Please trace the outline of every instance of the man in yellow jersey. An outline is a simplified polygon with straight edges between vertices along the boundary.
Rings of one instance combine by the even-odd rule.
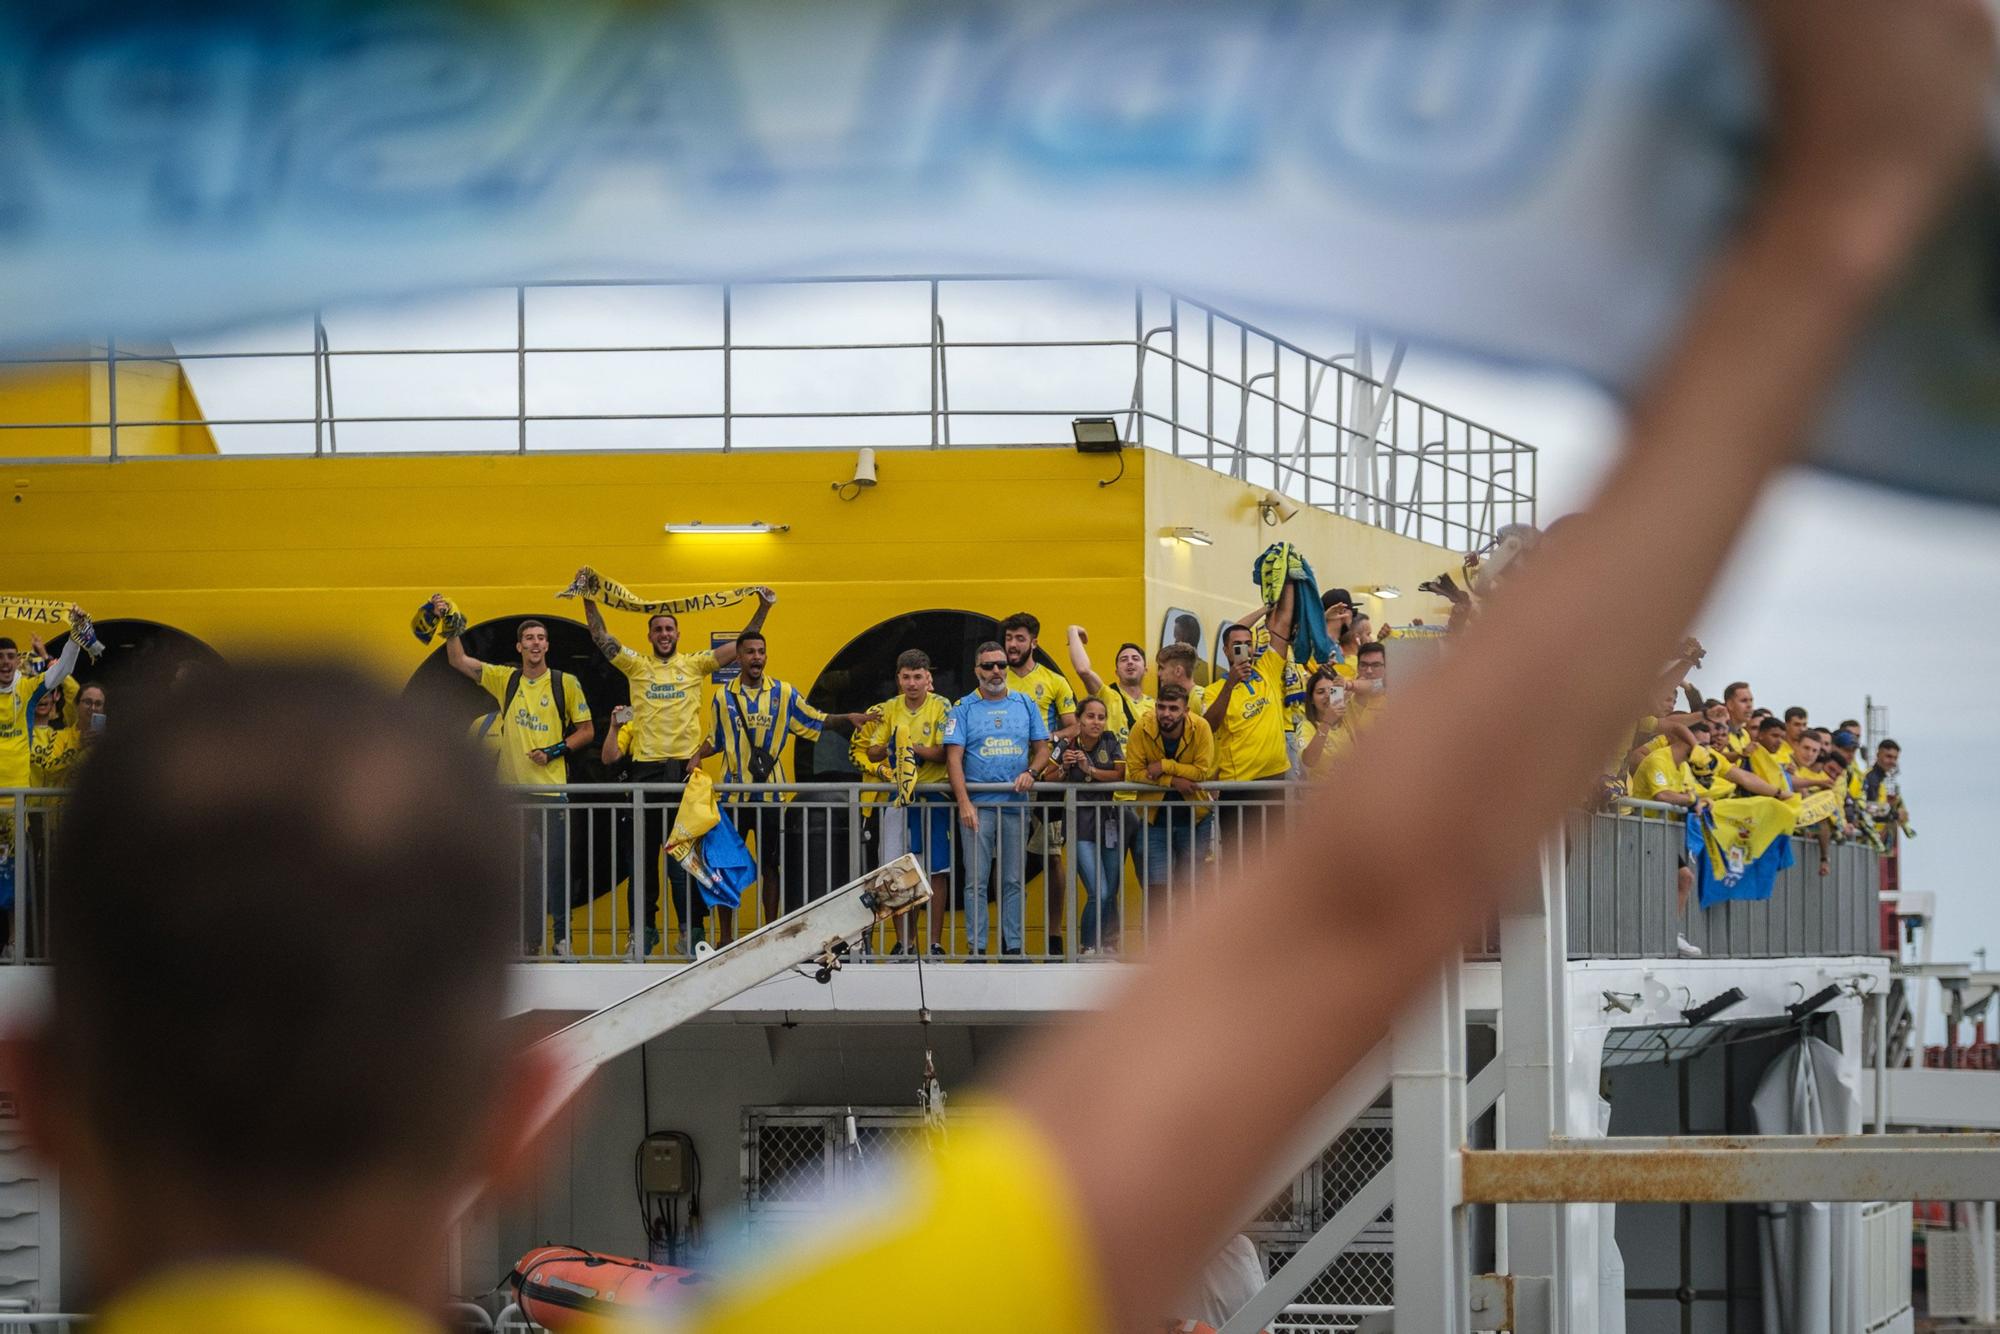
[[[495,720],[485,739],[494,746],[500,782],[529,790],[521,795],[527,866],[540,878],[539,893],[530,885],[521,886],[522,945],[528,955],[542,952],[545,915],[550,922],[550,951],[559,958],[569,956],[569,827],[566,796],[559,788],[568,781],[568,757],[585,751],[595,737],[595,726],[578,678],[550,667],[548,630],[543,622],[529,618],[515,628],[518,665],[483,662],[466,653],[460,634],[446,635],[445,650],[450,667],[477,683],[498,703]],[[446,600],[440,595],[433,604],[442,620]]]
[[[1389,686],[1387,665],[1388,657],[1387,645],[1377,642],[1370,642],[1359,647],[1355,657],[1356,675],[1348,688],[1349,728],[1358,729],[1369,723],[1386,700]]]
[[[1843,781],[1849,799],[1859,803],[1863,798],[1863,777],[1865,772],[1858,763],[1860,737],[1858,729],[1844,726],[1831,736],[1831,749],[1842,762],[1844,777]]]
[[[1748,766],[1751,772],[1766,783],[1779,790],[1780,795],[1788,798],[1794,793],[1790,775],[1781,753],[1785,748],[1783,721],[1773,715],[1765,715],[1756,729],[1756,744],[1750,752]]]
[[[595,600],[583,599],[589,633],[601,652],[630,681],[634,744],[628,749],[628,781],[649,784],[680,784],[686,781],[690,761],[704,737],[700,687],[718,670],[736,660],[734,643],[709,651],[681,652],[679,619],[671,613],[654,614],[647,621],[647,649],[643,652],[623,645],[610,634]],[[678,810],[677,799],[646,800],[640,865],[635,871],[644,885],[641,958],[649,957],[661,941],[659,875],[661,852]],[[665,857],[667,876],[673,885],[687,950],[691,954],[703,933],[702,918],[696,914],[693,885],[677,861]],[[760,631],[777,596],[769,587],[759,587],[759,606],[744,629],[744,634]]]
[[[1195,675],[1199,660],[1196,650],[1189,644],[1177,642],[1160,647],[1155,656],[1156,689],[1169,684],[1179,684],[1187,693],[1187,707],[1190,712],[1199,715],[1204,712],[1206,703],[1206,689],[1195,682]]]
[[[1801,706],[1789,706],[1783,713],[1785,736],[1779,754],[1781,762],[1788,764],[1793,762],[1799,740],[1810,728],[1808,710]]]
[[[1291,768],[1286,711],[1296,697],[1303,699],[1304,687],[1288,655],[1296,586],[1288,582],[1267,619],[1270,641],[1260,655],[1255,649],[1253,628],[1239,621],[1224,629],[1222,644],[1229,671],[1219,686],[1209,692],[1204,717],[1215,738],[1218,766],[1216,777],[1221,783],[1267,781],[1287,778]],[[1263,836],[1271,827],[1267,812],[1280,795],[1262,790],[1219,794],[1218,846],[1234,864],[1251,851],[1243,842],[1248,811],[1257,807],[1266,818],[1254,820],[1254,832]]]
[[[1781,793],[1732,760],[1727,752],[1716,748],[1714,740],[1718,728],[1705,718],[1687,723],[1693,742],[1686,765],[1694,780],[1696,795],[1712,801],[1742,794],[1773,796]]]
[[[0,789],[28,786],[31,770],[30,751],[34,698],[38,689],[46,694],[58,690],[73,670],[81,647],[79,637],[71,634],[59,658],[42,673],[28,671],[15,640],[0,636]],[[11,841],[11,832],[0,841]]]
[[[920,786],[948,782],[943,739],[950,702],[932,690],[933,664],[923,649],[908,649],[896,658],[898,693],[869,712],[874,715],[863,756],[869,764],[883,766],[888,782],[897,783],[902,754],[906,749],[915,769],[908,780]],[[932,894],[929,904],[928,954],[944,957],[943,933],[949,917],[951,872],[953,863],[952,805],[942,793],[918,791],[907,806],[884,808],[880,817],[883,823],[882,856],[885,862],[907,852],[916,855],[929,874]],[[913,914],[898,916],[892,956],[914,954],[924,946],[912,943]]]
[[[1104,700],[1107,711],[1107,728],[1122,746],[1129,741],[1131,730],[1143,712],[1153,707],[1153,698],[1145,693],[1146,653],[1140,645],[1129,641],[1121,644],[1114,657],[1114,676],[1109,682],[1094,670],[1087,648],[1088,638],[1084,626],[1070,625],[1067,634],[1070,661],[1087,696]]]
[[[1669,738],[1668,744],[1647,751],[1633,771],[1629,791],[1631,798],[1699,811],[1705,810],[1707,799],[1699,793],[1697,781],[1686,763],[1692,751],[1684,738],[1690,734],[1698,738],[1701,733],[1691,728]],[[1694,866],[1683,845],[1679,847],[1676,910],[1677,933],[1675,946],[1678,956],[1685,958],[1700,957],[1703,952],[1686,938],[1684,924],[1695,880]]]
[[[1752,718],[1756,705],[1751,687],[1747,682],[1737,681],[1727,685],[1721,698],[1727,717],[1728,730],[1718,741],[1738,764],[1748,765],[1756,748],[1756,741]]]
[[[723,757],[722,783],[785,785],[793,780],[785,758],[795,738],[810,743],[828,726],[849,733],[870,720],[862,713],[828,715],[811,706],[795,685],[765,676],[769,646],[761,631],[744,631],[734,642],[740,675],[715,693],[710,702],[709,734],[690,761],[690,768],[713,754]],[[786,809],[795,792],[724,793],[721,800],[746,844],[755,847],[764,923],[804,904],[807,897],[806,821],[812,813],[809,809]],[[722,908],[720,940],[726,944],[734,938],[736,911]]]
[[[1629,413],[1630,437],[1595,502],[1498,591],[1449,656],[1355,744],[1371,781],[1321,798],[1280,847],[1107,990],[1102,1006],[1036,1032],[995,1081],[991,1115],[963,1123],[838,1231],[711,1286],[678,1324],[688,1334],[1079,1333],[1152,1328],[1199,1273],[1329,1095],[1519,884],[1600,756],[1620,737],[1673,638],[1701,606],[1756,502],[1782,470],[1905,258],[1982,146],[1993,31],[1976,0],[1886,6],[1857,0],[1769,0],[1756,9],[1773,60],[1770,186],[1738,213],[1736,228]],[[93,1334],[407,1334],[432,1328],[445,1236],[467,1187],[498,1168],[552,1080],[534,1059],[511,1060],[502,1013],[511,909],[497,895],[515,854],[485,760],[406,700],[325,667],[239,669],[189,683],[172,709],[135,715],[82,770],[61,844],[51,1000],[9,1052],[23,1125],[61,1170],[66,1212],[107,1304]],[[1716,502],[1677,515],[1676,541],[1649,556],[1647,596],[1630,597],[1630,542],[1686,476],[1704,477]],[[1563,728],[1525,724],[1511,703],[1528,677],[1566,706]],[[1460,813],[1449,840],[1435,837],[1436,810]]]

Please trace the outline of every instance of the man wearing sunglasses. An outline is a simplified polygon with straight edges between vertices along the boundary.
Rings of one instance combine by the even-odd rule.
[[[988,641],[975,654],[976,691],[959,702],[947,717],[943,739],[947,768],[965,838],[971,840],[964,910],[969,950],[973,958],[984,958],[987,946],[987,892],[997,851],[999,859],[999,901],[1001,945],[1004,956],[1023,955],[1026,808],[1024,795],[1034,786],[1033,771],[1044,763],[1050,750],[1048,722],[1031,698],[1008,689],[1008,660],[1001,644]],[[1012,789],[968,792],[968,784],[1008,784]]]

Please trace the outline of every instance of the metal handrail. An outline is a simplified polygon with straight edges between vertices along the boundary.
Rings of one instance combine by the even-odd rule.
[[[739,448],[739,422],[930,421],[929,440],[872,439],[874,448],[953,446],[955,423],[1122,417],[1130,443],[1146,445],[1149,424],[1166,427],[1166,451],[1392,530],[1449,546],[1477,548],[1503,523],[1536,521],[1534,448],[1393,387],[1258,326],[1166,289],[1130,287],[1134,325],[1128,337],[950,338],[939,294],[944,287],[1055,281],[1046,275],[1024,275],[842,276],[713,283],[640,280],[574,280],[512,284],[511,338],[440,347],[331,347],[323,316],[315,314],[311,347],[262,350],[121,348],[114,339],[84,355],[0,356],[4,366],[102,365],[109,383],[102,412],[84,412],[79,420],[0,421],[0,431],[108,431],[107,462],[127,457],[131,430],[195,428],[246,430],[311,426],[313,454],[336,454],[338,425],[373,427],[514,427],[505,448],[487,440],[412,452],[525,452],[536,447],[533,428],[590,423],[719,424],[722,450]],[[721,358],[720,410],[599,411],[531,412],[527,380],[536,357],[696,354]],[[823,285],[927,285],[930,308],[922,338],[878,337],[851,341],[737,340],[732,315],[734,290]],[[894,353],[928,351],[926,406],[873,408],[739,407],[737,361],[747,354]],[[197,366],[224,362],[275,363],[310,358],[314,379],[311,416],[280,413],[205,417],[129,413],[118,403],[118,371],[126,364]],[[531,339],[529,293],[601,288],[712,289],[720,296],[720,339],[600,341],[567,345]],[[511,358],[514,400],[486,412],[338,412],[330,375],[336,358]],[[949,396],[948,354],[1093,352],[1124,348],[1132,351],[1134,376],[1128,403],[1112,408],[1096,393],[1028,405],[1039,389],[1032,384],[1006,406],[954,407]],[[1377,433],[1359,432],[1339,405],[1358,387],[1373,391],[1388,409]],[[1387,478],[1348,479],[1341,472],[1352,442],[1366,436],[1375,455],[1391,459]],[[1400,425],[1412,413],[1420,426],[1436,418],[1450,438],[1437,449],[1410,449]],[[1214,420],[1218,391],[1240,400],[1234,431]],[[619,448],[677,449],[715,446],[646,439]],[[0,462],[73,461],[75,455],[9,456],[0,442]],[[233,457],[288,457],[295,451],[250,449]],[[1334,374],[1332,409],[1322,395],[1328,371]],[[1045,439],[987,443],[1068,443]]]

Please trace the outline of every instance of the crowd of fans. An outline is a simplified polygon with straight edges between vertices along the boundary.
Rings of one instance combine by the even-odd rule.
[[[1757,800],[1786,803],[1801,834],[1818,842],[1817,875],[1831,873],[1831,845],[1837,839],[1863,842],[1879,851],[1892,851],[1900,834],[1911,832],[1900,792],[1900,744],[1884,738],[1868,753],[1859,720],[1848,718],[1831,729],[1813,725],[1805,706],[1789,706],[1780,715],[1758,705],[1749,682],[1731,681],[1718,696],[1708,696],[1685,679],[1705,660],[1702,645],[1690,638],[1660,683],[1658,712],[1637,722],[1628,748],[1608,766],[1601,785],[1602,804],[1613,807],[1648,801],[1707,815],[1716,801]],[[1684,853],[1679,867],[1678,908],[1685,914],[1696,877],[1694,862]],[[1685,957],[1700,954],[1682,932],[1676,946]]]
[[[1068,857],[1079,888],[1079,949],[1085,955],[1118,948],[1120,891],[1129,861],[1140,883],[1166,893],[1248,819],[1264,820],[1283,792],[1233,784],[1276,784],[1323,775],[1388,694],[1388,649],[1345,589],[1330,589],[1311,612],[1325,619],[1328,661],[1295,661],[1293,592],[1224,628],[1221,646],[1228,670],[1204,686],[1195,647],[1175,641],[1151,656],[1136,642],[1117,646],[1108,680],[1091,660],[1087,630],[1069,626],[1066,647],[1081,690],[1040,658],[1041,621],[1025,611],[1007,617],[971,661],[976,688],[955,701],[936,693],[929,654],[911,647],[896,658],[897,694],[863,712],[830,715],[814,707],[799,688],[770,674],[765,622],[777,594],[760,588],[758,609],[732,643],[684,652],[676,615],[648,616],[643,649],[616,639],[595,600],[583,603],[593,642],[632,687],[600,734],[575,679],[549,668],[546,627],[532,620],[518,627],[519,666],[481,663],[448,636],[449,661],[500,705],[478,728],[495,750],[502,779],[558,804],[569,761],[589,751],[620,781],[677,785],[714,756],[727,814],[755,854],[764,921],[802,900],[816,811],[797,808],[786,760],[790,741],[815,742],[829,727],[850,734],[849,757],[871,791],[866,808],[879,858],[914,854],[934,881],[926,941],[912,917],[901,918],[891,953],[941,956],[955,887],[971,954],[984,957],[997,933],[1001,958],[1023,955],[1030,858],[1042,861],[1052,923],[1065,919]],[[708,922],[680,865],[658,855],[676,818],[673,802],[648,806],[639,846],[645,952],[659,946],[662,866],[694,949]],[[552,950],[563,955],[566,815],[551,809],[532,823],[529,864],[546,863]],[[1114,787],[1078,800],[1072,830],[1051,812],[1066,785]],[[734,913],[718,909],[717,938],[731,938]],[[734,666],[735,678],[704,692],[717,671]],[[1049,951],[1064,952],[1053,927]]]
[[[1347,589],[1330,588],[1304,612],[1324,620],[1325,662],[1294,650],[1299,585],[1286,585],[1280,597],[1223,628],[1219,676],[1205,683],[1195,646],[1177,640],[1150,654],[1134,641],[1117,645],[1105,675],[1084,626],[1070,624],[1064,640],[1076,683],[1041,660],[1041,621],[1025,611],[1008,616],[972,657],[975,689],[955,701],[936,693],[929,655],[912,647],[896,658],[896,694],[861,713],[828,714],[770,671],[764,624],[778,595],[758,588],[758,608],[731,643],[685,652],[676,615],[647,617],[643,647],[614,638],[596,601],[584,600],[591,639],[631,687],[600,733],[578,679],[551,666],[548,628],[534,619],[516,627],[517,663],[473,659],[454,624],[444,628],[447,662],[486,691],[495,705],[473,728],[528,806],[526,863],[543,892],[524,902],[523,938],[564,955],[577,842],[564,793],[571,759],[587,754],[621,782],[675,785],[716,757],[726,813],[755,855],[763,921],[807,898],[815,818],[830,833],[832,814],[786,805],[800,795],[786,764],[791,741],[816,742],[827,728],[850,734],[849,757],[865,783],[869,841],[881,861],[912,853],[933,879],[926,934],[911,915],[899,918],[891,953],[941,956],[955,889],[971,954],[984,958],[995,934],[1002,958],[1022,955],[1033,858],[1046,873],[1050,952],[1058,953],[1073,862],[1081,955],[1116,952],[1126,865],[1151,895],[1169,894],[1226,846],[1243,846],[1283,809],[1283,783],[1322,779],[1390,698],[1391,627],[1375,628]],[[1642,720],[1603,778],[1605,804],[1636,801],[1700,810],[1717,800],[1749,796],[1796,803],[1819,789],[1841,793],[1833,813],[1804,830],[1820,840],[1822,876],[1832,838],[1857,838],[1882,848],[1905,828],[1894,740],[1863,749],[1857,720],[1819,729],[1798,706],[1773,716],[1740,681],[1710,699],[1686,681],[1704,655],[1692,639],[1661,681],[1659,712]],[[0,641],[0,787],[63,787],[105,724],[105,687],[76,681],[74,641],[53,662],[38,638],[27,655]],[[670,799],[645,805],[638,847],[647,955],[662,943],[662,871],[671,885],[690,951],[706,936],[708,911],[666,845],[677,810]],[[1425,586],[1451,599],[1457,625],[1476,609],[1477,598],[1444,577]],[[1468,561],[1465,583],[1490,591],[1497,572]],[[736,912],[717,909],[717,940],[733,937]],[[1695,877],[1685,857],[1679,874],[1683,910]],[[1066,787],[1105,788],[1064,801]],[[710,677],[733,665],[735,679],[713,685]]]

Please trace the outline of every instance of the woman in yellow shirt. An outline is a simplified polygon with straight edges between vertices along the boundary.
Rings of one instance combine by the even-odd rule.
[[[1325,776],[1335,758],[1352,746],[1353,733],[1346,725],[1347,703],[1345,682],[1331,664],[1316,671],[1308,686],[1307,719],[1296,731],[1298,758],[1295,771],[1300,778],[1316,782]]]

